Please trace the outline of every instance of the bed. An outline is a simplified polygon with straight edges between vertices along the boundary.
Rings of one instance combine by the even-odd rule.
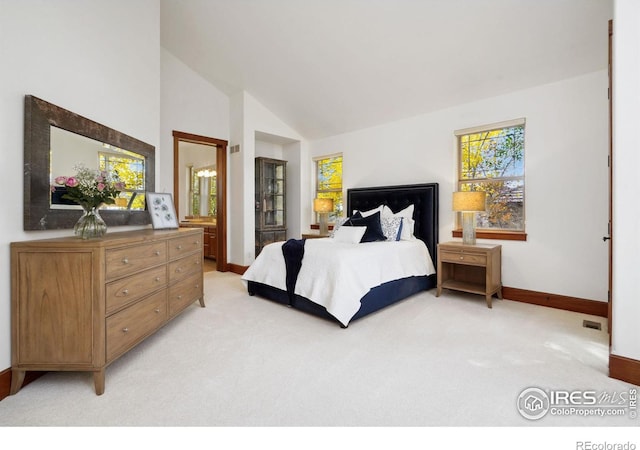
[[[438,183],[418,184],[348,189],[347,194],[347,211],[371,212],[383,207],[394,215],[402,215],[412,209],[411,214],[414,239],[400,239],[396,242],[375,242],[353,245],[353,250],[348,250],[349,245],[337,244],[333,238],[294,240],[268,244],[241,278],[247,287],[249,295],[263,298],[336,322],[344,329],[352,322],[416,294],[416,293],[436,287],[435,263],[437,259],[438,227]],[[296,245],[303,254],[295,264],[283,257],[283,249],[295,249]],[[379,272],[392,279],[366,287],[363,283],[371,283],[370,274]],[[386,255],[376,253],[385,246],[403,254]],[[357,298],[349,299],[347,307],[335,300],[360,292]],[[321,277],[335,268],[340,275],[331,275],[327,280]],[[403,219],[403,237],[409,231],[405,224],[412,223]],[[296,281],[291,279],[292,266],[299,275]],[[424,269],[417,267],[422,254]],[[345,284],[345,279],[356,280]]]

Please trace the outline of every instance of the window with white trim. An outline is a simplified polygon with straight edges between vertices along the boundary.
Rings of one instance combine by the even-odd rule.
[[[458,173],[457,190],[462,191],[486,191],[486,211],[476,214],[476,229],[481,230],[520,232],[525,232],[525,181],[524,162],[525,140],[525,118],[455,131],[458,145]],[[460,227],[460,217],[457,217],[456,227]]]
[[[336,155],[325,156],[313,159],[315,163],[316,183],[316,198],[329,198],[333,199],[334,210],[328,216],[328,222],[335,222],[337,218],[341,217],[344,209],[343,200],[342,177],[342,165],[343,159],[342,154],[334,154]]]

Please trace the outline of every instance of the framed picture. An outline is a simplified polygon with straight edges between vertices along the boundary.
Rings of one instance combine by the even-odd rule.
[[[151,219],[152,225],[154,229],[174,229],[179,227],[177,219],[176,213],[171,194],[165,193],[147,193],[147,206]]]

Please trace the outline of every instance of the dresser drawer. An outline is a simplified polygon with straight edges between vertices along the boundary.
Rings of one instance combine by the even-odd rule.
[[[106,285],[106,310],[107,314],[111,313],[128,304],[151,293],[155,290],[167,286],[167,279],[166,266],[162,266],[156,268],[150,269],[129,277],[111,282]]]
[[[462,263],[472,265],[480,265],[485,266],[487,261],[486,254],[472,253],[460,251],[456,251],[440,250],[440,257],[441,261],[445,262]]]
[[[148,244],[138,245],[120,249],[111,249],[106,251],[106,276],[108,280],[149,268],[157,265],[166,263],[167,259],[167,248],[165,242],[157,242]]]
[[[203,251],[203,245],[202,234],[196,236],[192,235],[178,238],[171,239],[168,243],[169,247],[169,256],[170,260],[172,260],[188,254],[198,250]]]
[[[201,273],[196,273],[170,287],[169,290],[169,297],[168,301],[169,305],[169,317],[173,316],[203,296],[203,281]]]
[[[106,320],[106,357],[108,362],[127,350],[142,338],[151,333],[161,326],[167,319],[167,312],[166,291],[161,291],[113,315]]]
[[[200,253],[196,253],[181,259],[174,261],[169,264],[169,282],[172,283],[182,279],[193,273],[198,273],[202,271],[202,256]]]

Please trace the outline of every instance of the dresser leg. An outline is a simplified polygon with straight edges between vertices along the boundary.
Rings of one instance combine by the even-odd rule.
[[[200,305],[203,309],[205,307],[204,298],[205,297],[201,297],[199,300]]]
[[[486,300],[487,306],[488,308],[492,308],[492,294],[487,294],[486,296]]]
[[[101,395],[104,393],[105,387],[105,369],[100,369],[102,370],[96,371],[93,373],[96,395]]]
[[[25,370],[12,369],[11,381],[10,390],[10,395],[14,395],[19,391],[23,384],[26,372]]]

